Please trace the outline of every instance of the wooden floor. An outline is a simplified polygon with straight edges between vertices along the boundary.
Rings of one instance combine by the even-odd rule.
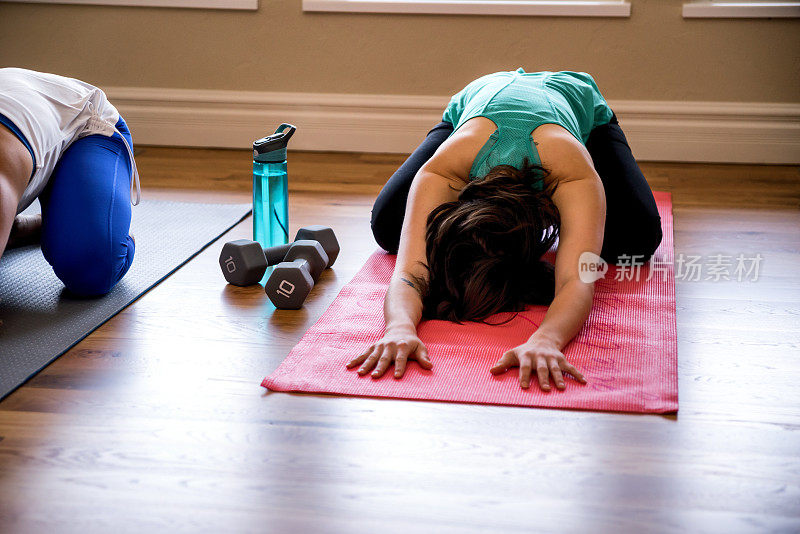
[[[226,286],[216,261],[222,241],[251,235],[248,219],[0,403],[0,532],[431,532],[800,532],[800,170],[795,167],[676,164],[641,164],[653,188],[673,192],[676,254],[762,254],[758,282],[677,282],[680,413],[675,417],[266,393],[258,382],[276,367],[375,248],[368,222],[373,196],[403,158],[395,155],[290,154],[292,234],[299,225],[321,223],[333,226],[342,241],[342,253],[333,270],[326,271],[302,311],[274,311],[261,289]],[[143,148],[137,155],[146,197],[228,202],[249,201],[250,152]]]

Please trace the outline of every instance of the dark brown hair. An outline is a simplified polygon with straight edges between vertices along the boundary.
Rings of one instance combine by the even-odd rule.
[[[528,304],[550,304],[554,293],[554,270],[552,264],[541,260],[542,255],[549,250],[557,238],[560,221],[558,210],[551,200],[553,185],[541,191],[535,189],[540,178],[545,178],[548,172],[544,168],[526,163],[521,170],[507,164],[494,167],[485,177],[470,181],[461,191],[457,200],[440,205],[431,212],[427,220],[426,248],[428,279],[413,277],[413,284],[422,296],[424,318],[460,322],[468,320],[485,322],[485,318],[502,311],[521,311]]]

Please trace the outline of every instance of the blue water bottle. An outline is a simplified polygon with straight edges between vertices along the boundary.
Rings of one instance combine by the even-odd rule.
[[[283,123],[272,135],[256,140],[253,144],[253,238],[264,248],[271,247],[288,243],[288,189],[286,148],[289,140],[296,130],[295,126]]]

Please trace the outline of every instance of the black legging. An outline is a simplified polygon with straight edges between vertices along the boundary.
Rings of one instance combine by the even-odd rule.
[[[636,261],[647,261],[661,242],[662,236],[660,217],[650,188],[635,160],[615,114],[609,123],[593,129],[586,144],[605,191],[607,209],[601,255],[609,263],[619,263],[619,255],[637,256]],[[376,243],[392,254],[397,252],[409,189],[417,172],[454,130],[452,124],[442,121],[430,131],[425,139],[386,183],[377,197],[372,210],[371,224]]]

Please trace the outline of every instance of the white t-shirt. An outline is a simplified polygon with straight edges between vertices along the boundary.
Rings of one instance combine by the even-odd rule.
[[[13,122],[26,138],[32,149],[36,160],[36,167],[17,209],[17,214],[27,208],[46,186],[57,163],[64,152],[74,141],[92,134],[114,135],[120,112],[109,102],[102,90],[80,80],[18,68],[0,68],[0,112]],[[136,193],[136,204],[139,198],[139,180],[131,148],[123,136],[123,140],[127,148],[133,173],[131,185],[131,198]]]

